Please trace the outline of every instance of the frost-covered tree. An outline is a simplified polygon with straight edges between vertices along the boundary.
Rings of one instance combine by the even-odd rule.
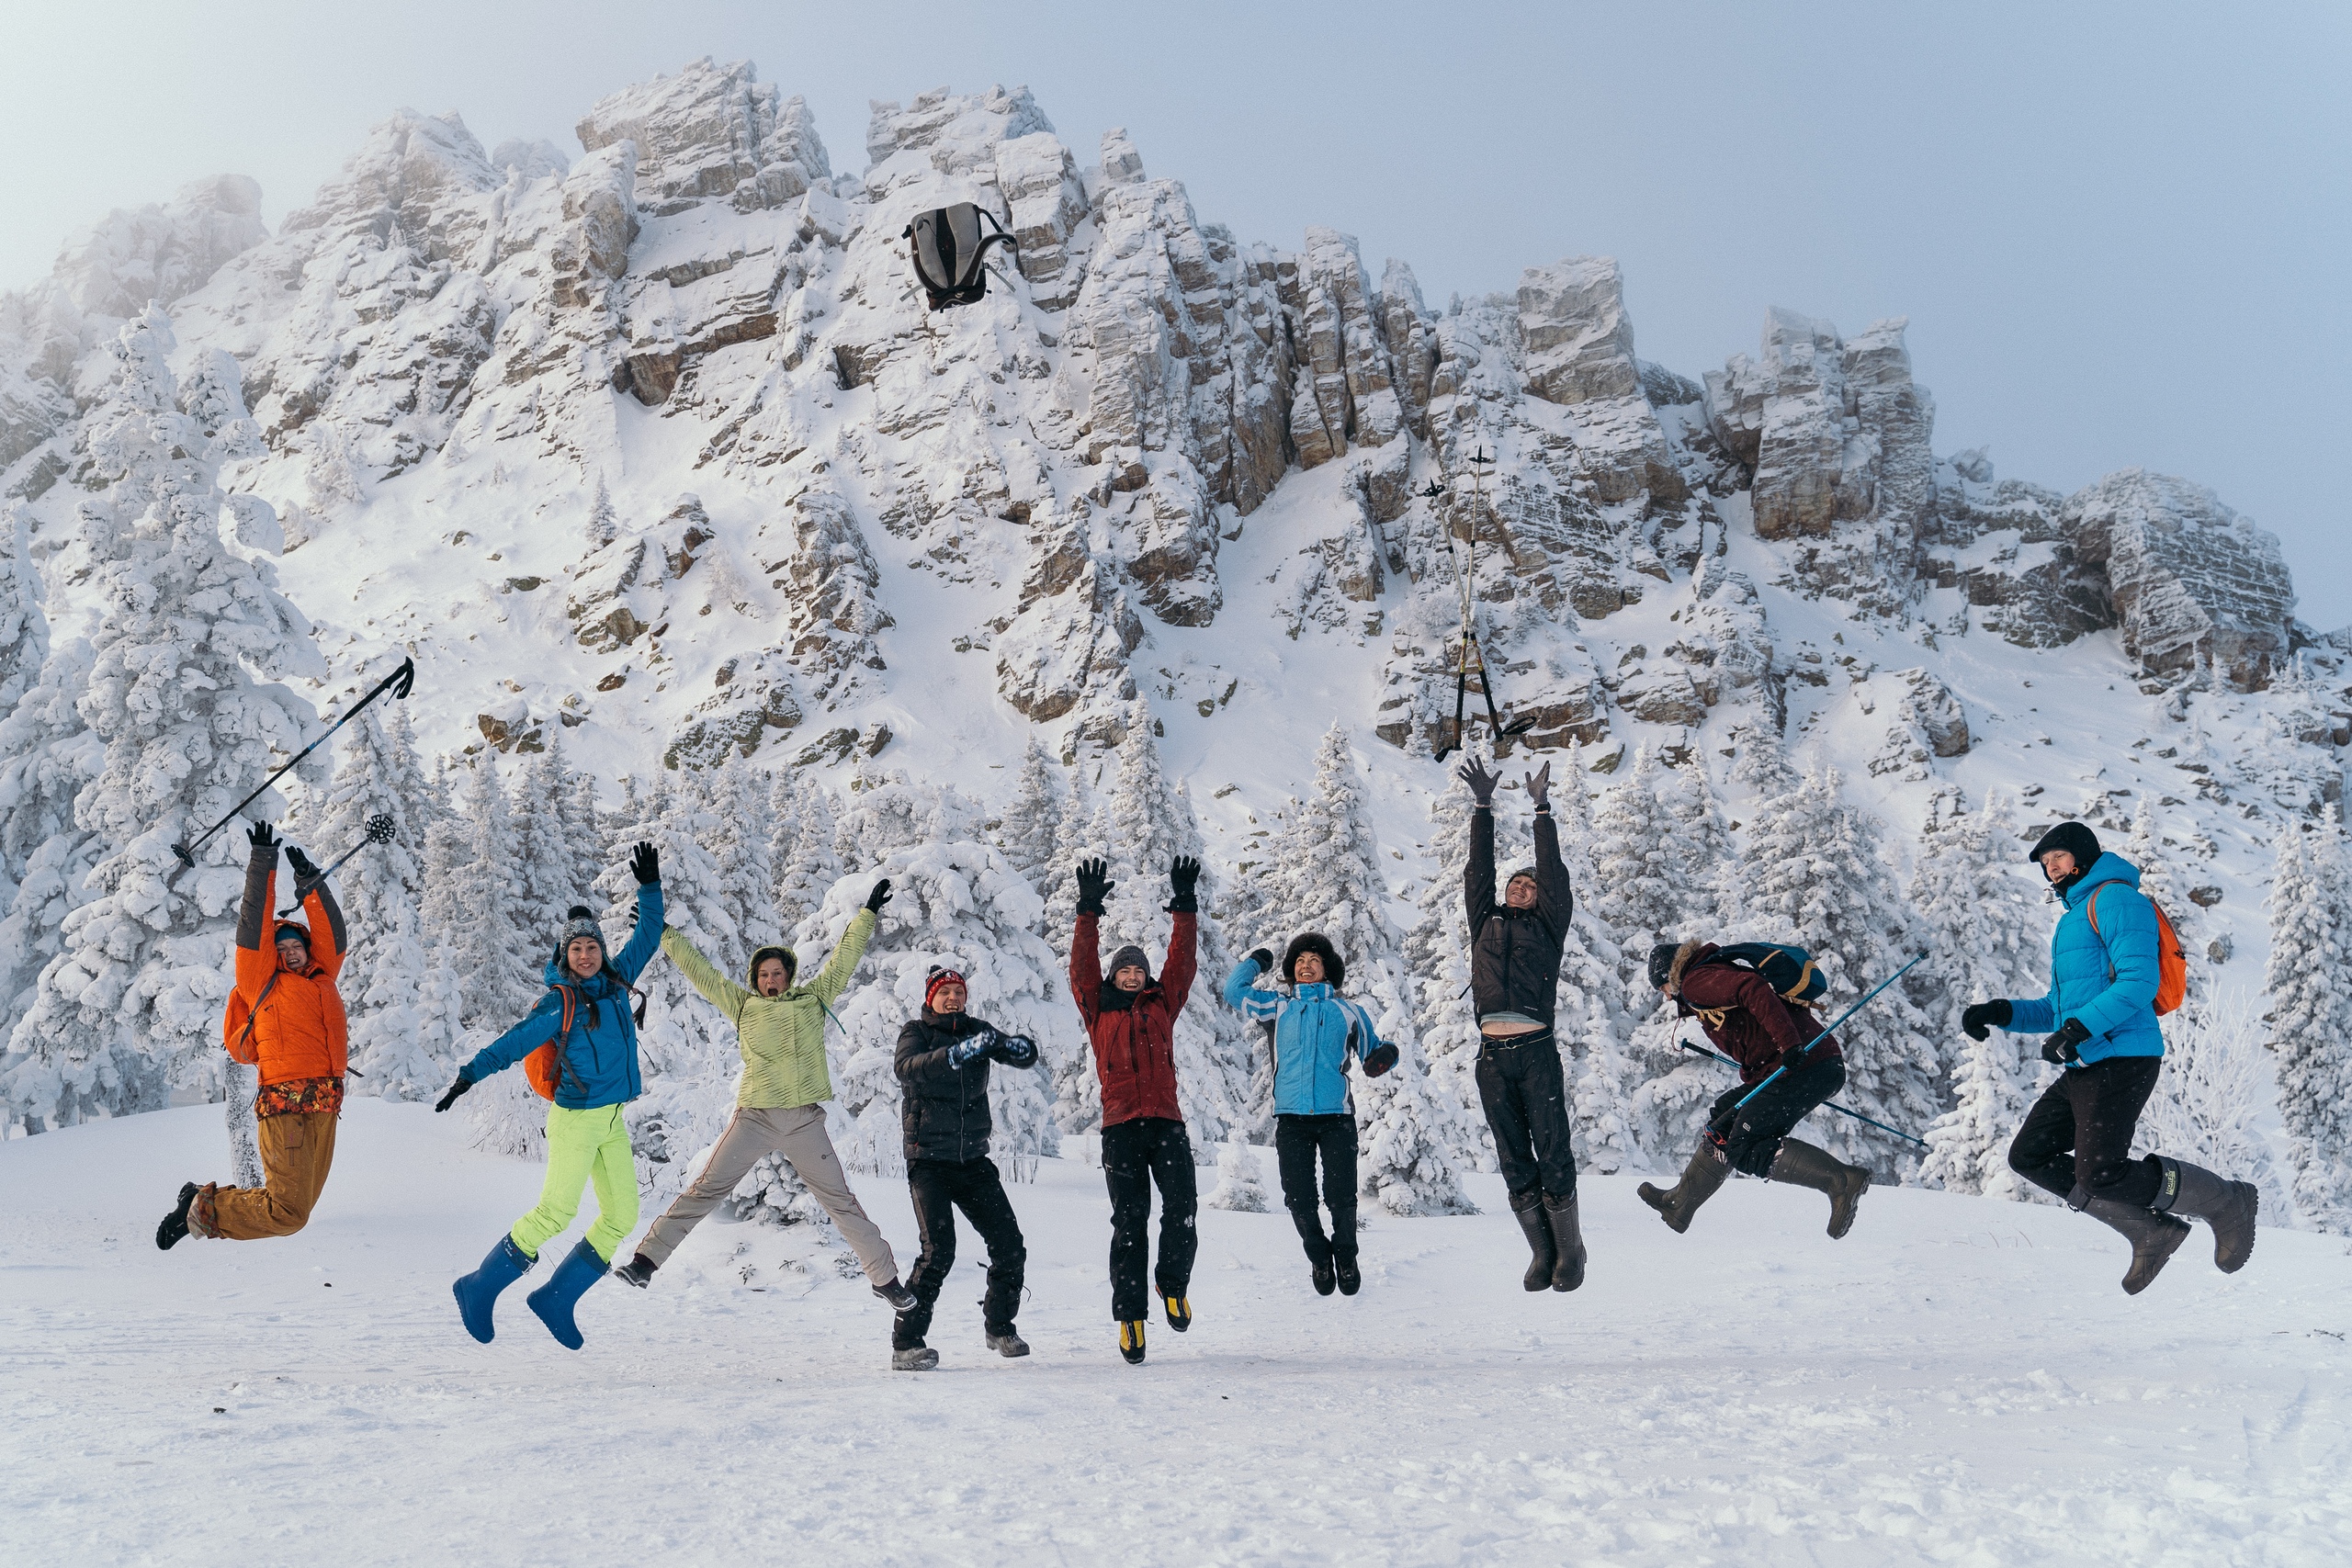
[[[103,493],[78,511],[105,611],[79,715],[104,749],[103,766],[77,796],[74,824],[104,845],[85,883],[91,898],[68,911],[29,1009],[11,1034],[6,1074],[7,1100],[50,1124],[154,1107],[173,1084],[227,1096],[238,1124],[250,1126],[250,1073],[238,1084],[218,1041],[245,846],[233,828],[212,838],[189,866],[175,853],[261,784],[277,757],[299,751],[317,715],[286,687],[257,683],[250,671],[317,677],[325,673],[300,614],[276,591],[272,568],[235,555],[223,544],[217,455],[199,421],[179,412],[167,356],[174,345],[166,318],[153,310],[124,325],[111,345],[115,376],[85,427],[84,450]],[[266,794],[248,810],[275,818],[284,802]]]
[[[833,848],[837,824],[831,795],[820,782],[779,770],[770,785],[769,801],[773,902],[778,929],[788,935],[797,931],[820,905],[826,893],[844,870]]]
[[[2271,940],[2265,983],[2269,1047],[2275,1062],[2279,1115],[2289,1137],[2294,1203],[2306,1223],[2326,1230],[2352,1234],[2352,996],[2344,980],[2352,943],[2341,829],[2288,827],[2279,833],[2267,908]]]
[[[488,755],[477,755],[464,770],[457,821],[427,829],[422,933],[428,944],[446,945],[459,962],[468,1026],[501,1031],[537,1004],[562,911],[526,929],[519,840],[506,793]]]
[[[0,722],[0,1056],[17,1022],[31,1006],[40,975],[61,948],[66,918],[89,897],[86,875],[105,846],[75,821],[75,800],[104,767],[105,745],[82,719],[76,704],[86,689],[96,656],[86,640],[73,638],[51,650],[37,603],[20,593],[16,651],[35,669],[30,683],[16,693]],[[11,1120],[23,1119],[30,1110],[0,1094]]]
[[[1428,848],[1433,870],[1417,898],[1418,918],[1403,941],[1403,959],[1417,993],[1414,1028],[1424,1056],[1427,1094],[1455,1108],[1451,1123],[1458,1140],[1451,1152],[1463,1168],[1491,1172],[1497,1164],[1475,1079],[1480,1038],[1474,998],[1469,995],[1470,954],[1463,874],[1469,852],[1471,796],[1458,780],[1430,802],[1431,836]],[[1498,863],[1519,864],[1525,846],[1504,846],[1504,820],[1496,822]]]
[[[2018,1179],[2006,1161],[2007,1148],[2046,1076],[2029,1038],[1994,1028],[1983,1043],[1968,1040],[1959,1026],[1963,1010],[1977,1001],[2039,997],[2047,989],[2047,918],[2035,886],[2041,880],[2020,854],[2015,816],[2006,797],[1995,791],[1973,814],[1964,809],[1957,790],[1934,796],[1917,852],[1907,897],[1932,957],[1924,965],[1941,988],[1921,1002],[1932,1037],[1958,1043],[1951,1110],[1925,1131],[1929,1148],[1919,1171],[1922,1181],[1957,1191],[2019,1199],[2036,1190]]]
[[[2140,890],[2163,909],[2188,961],[2188,995],[2193,998],[2199,993],[2205,976],[2206,945],[2201,909],[2188,897],[2188,880],[2183,874],[2182,852],[2169,847],[2154,794],[2141,793],[2122,855],[2141,872]]]
[[[1221,1145],[1216,1162],[1218,1181],[1202,1201],[1205,1206],[1232,1212],[1264,1213],[1270,1209],[1258,1149],[1241,1140],[1228,1140]]]
[[[1676,838],[1681,823],[1658,799],[1658,767],[1652,752],[1639,748],[1627,778],[1603,793],[1592,813],[1589,841],[1594,877],[1586,899],[1599,925],[1614,933],[1625,957],[1620,977],[1629,986],[1635,984],[1649,944],[1679,935],[1689,909],[1690,885],[1707,872],[1704,863],[1685,859]]]
[[[1041,906],[1041,932],[1045,917],[1042,911],[1061,893],[1068,860],[1062,842],[1066,811],[1057,767],[1033,735],[1028,741],[1010,800],[992,836],[1016,871],[1030,879],[1046,903]]]
[[[2273,1091],[2271,1064],[2257,1005],[2240,989],[2200,991],[2165,1021],[2165,1066],[2140,1122],[2136,1142],[2143,1148],[2183,1159],[2258,1186],[2266,1206],[2276,1214],[2286,1193],[2278,1181],[2264,1124]]]
[[[529,757],[516,773],[512,794],[512,811],[518,850],[518,920],[534,930],[553,929],[569,907],[593,901],[592,888],[605,863],[590,785],[571,765],[559,731],[543,750]]]
[[[51,638],[47,618],[40,608],[44,593],[40,577],[30,559],[28,520],[22,508],[13,502],[0,508],[0,546],[7,551],[0,560],[0,719],[5,719],[38,678],[49,653]]]
[[[618,535],[618,521],[604,476],[599,472],[584,530],[587,549],[592,552],[611,544]]]
[[[1600,881],[1587,851],[1590,840],[1589,808],[1579,750],[1570,750],[1565,776],[1553,785],[1550,796],[1566,862],[1577,899],[1563,953],[1555,1010],[1555,1033],[1563,1052],[1566,1083],[1578,1162],[1583,1168],[1605,1174],[1648,1165],[1641,1147],[1634,1100],[1639,1073],[1628,1043],[1631,1026],[1622,985],[1623,953],[1585,900]]]
[[[707,845],[719,863],[720,897],[743,948],[746,968],[751,952],[783,940],[775,900],[776,869],[767,819],[767,788],[762,776],[742,756],[731,754],[722,764],[702,775],[707,807],[716,820],[715,837]]]

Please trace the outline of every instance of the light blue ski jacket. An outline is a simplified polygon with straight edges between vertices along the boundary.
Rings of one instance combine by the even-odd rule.
[[[1291,997],[1253,985],[1262,971],[1254,959],[1245,959],[1224,984],[1224,999],[1252,1020],[1275,1021],[1274,1108],[1277,1114],[1332,1114],[1351,1112],[1347,1061],[1351,1054],[1360,1060],[1381,1047],[1371,1015],[1356,1002],[1336,995],[1329,983],[1301,984]]]
[[[2011,1032],[2048,1034],[2068,1019],[2080,1020],[2091,1037],[2077,1048],[2085,1065],[2117,1056],[2162,1056],[2165,1046],[2153,1003],[2159,985],[2159,934],[2154,906],[2138,889],[2139,870],[2111,852],[2105,852],[2063,897],[2065,907],[2052,939],[2052,987],[2043,998],[2012,999]],[[2096,898],[2097,930],[2091,919],[2092,899]]]

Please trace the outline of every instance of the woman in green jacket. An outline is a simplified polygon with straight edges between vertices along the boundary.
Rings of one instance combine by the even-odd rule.
[[[891,1249],[855,1198],[826,1131],[822,1102],[832,1097],[823,1043],[828,1007],[846,987],[890,896],[888,879],[876,883],[865,909],[854,918],[827,964],[808,985],[793,985],[797,958],[788,947],[766,947],[752,955],[751,989],[728,979],[675,928],[664,928],[662,948],[700,993],[736,1023],[744,1066],[734,1114],[700,1175],[651,1226],[628,1264],[614,1270],[616,1276],[641,1289],[689,1233],[763,1157],[777,1153],[787,1161],[857,1254],[876,1294],[903,1313],[917,1303],[899,1280]]]

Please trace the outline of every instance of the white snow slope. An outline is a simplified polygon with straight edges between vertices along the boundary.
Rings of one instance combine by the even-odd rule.
[[[967,1234],[932,1337],[944,1364],[928,1376],[887,1371],[888,1313],[806,1233],[709,1223],[641,1295],[607,1280],[583,1299],[584,1352],[560,1349],[510,1292],[488,1348],[463,1336],[447,1289],[536,1193],[536,1167],[467,1150],[458,1118],[360,1099],[345,1114],[335,1175],[309,1230],[285,1241],[152,1248],[149,1230],[173,1186],[220,1163],[219,1111],[193,1107],[0,1144],[0,1382],[11,1397],[0,1440],[0,1534],[14,1562],[1261,1562],[1955,1563],[2340,1563],[2352,1541],[2352,1264],[2340,1239],[2267,1229],[2245,1273],[2216,1274],[2200,1231],[2145,1296],[2120,1295],[2121,1245],[2090,1221],[2051,1208],[1877,1187],[1847,1241],[1827,1241],[1814,1193],[1739,1180],[1678,1238],[1638,1204],[1629,1179],[1588,1179],[1590,1281],[1572,1297],[1520,1292],[1521,1248],[1494,1177],[1471,1179],[1485,1217],[1373,1221],[1360,1297],[1315,1297],[1285,1216],[1205,1211],[1189,1336],[1155,1325],[1147,1365],[1121,1363],[1107,1314],[1106,1203],[1098,1174],[1073,1159],[1011,1190],[1030,1243],[1029,1360],[991,1359],[980,1348],[978,1247]],[[913,1231],[900,1184],[860,1177],[861,1195],[904,1256]]]

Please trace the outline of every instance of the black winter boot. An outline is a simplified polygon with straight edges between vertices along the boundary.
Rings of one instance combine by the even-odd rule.
[[[1525,1290],[1532,1292],[1550,1289],[1557,1262],[1557,1253],[1553,1233],[1544,1212],[1540,1189],[1511,1196],[1511,1208],[1530,1246],[1533,1257],[1521,1282]]]
[[[2151,1207],[2158,1213],[2206,1220],[2214,1234],[2216,1267],[2230,1274],[2245,1267],[2255,1246],[2259,1191],[2252,1183],[2226,1179],[2200,1168],[2165,1156],[2156,1156],[2163,1170],[2163,1183]]]
[[[1686,1233],[1698,1208],[1715,1193],[1730,1174],[1726,1157],[1710,1140],[1702,1139],[1675,1189],[1663,1190],[1645,1181],[1636,1190],[1642,1200],[1658,1213],[1669,1226],[1679,1234]]]
[[[1852,1226],[1859,1200],[1870,1187],[1870,1173],[1866,1168],[1844,1164],[1824,1150],[1792,1137],[1781,1141],[1768,1176],[1770,1180],[1809,1187],[1828,1195],[1831,1210],[1826,1232],[1831,1238],[1842,1238]]]
[[[2081,1204],[2082,1211],[2124,1235],[2132,1245],[2132,1262],[2120,1284],[2127,1293],[2136,1295],[2153,1282],[2168,1259],[2190,1233],[2190,1226],[2171,1215],[2109,1199],[2095,1198]]]
[[[874,1293],[899,1313],[905,1313],[912,1310],[918,1303],[918,1297],[897,1278],[893,1277],[890,1280],[872,1287]]]
[[[1016,1359],[1028,1356],[1031,1352],[1028,1344],[1012,1329],[1009,1327],[1002,1333],[988,1332],[985,1337],[988,1348],[1001,1356],[1009,1359]]]
[[[1356,1255],[1351,1253],[1342,1255],[1335,1254],[1333,1269],[1336,1286],[1341,1294],[1351,1296],[1357,1293],[1362,1284],[1362,1278]]]
[[[937,1350],[919,1343],[910,1347],[893,1348],[891,1362],[892,1370],[920,1371],[934,1370],[938,1364]]]
[[[615,1277],[637,1288],[646,1288],[658,1267],[641,1252],[637,1252],[628,1264],[616,1268],[612,1271]]]
[[[1131,1365],[1141,1364],[1147,1357],[1146,1323],[1142,1320],[1123,1320],[1120,1324],[1120,1350],[1125,1360]]]
[[[1555,1266],[1547,1282],[1553,1291],[1566,1292],[1577,1290],[1584,1280],[1587,1253],[1581,1239],[1577,1195],[1571,1193],[1565,1201],[1544,1197],[1543,1207],[1556,1257]]]
[[[156,1244],[160,1249],[168,1250],[188,1234],[188,1211],[199,1191],[197,1183],[185,1183],[179,1193],[175,1208],[159,1224],[156,1235]]]
[[[1333,1264],[1330,1258],[1325,1258],[1313,1262],[1311,1266],[1311,1281],[1317,1294],[1329,1297],[1336,1289],[1336,1278]]]

